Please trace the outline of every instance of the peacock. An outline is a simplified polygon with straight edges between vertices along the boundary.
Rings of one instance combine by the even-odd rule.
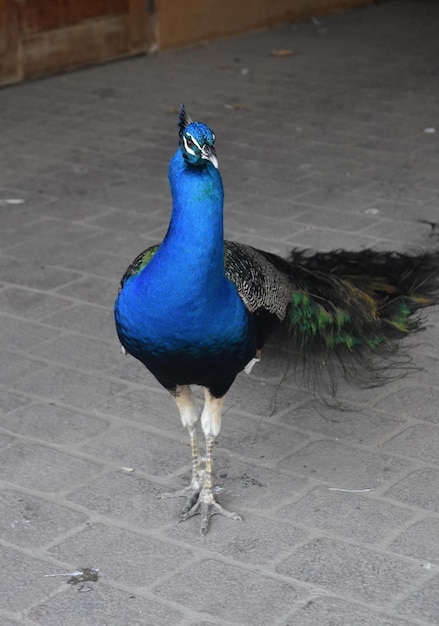
[[[412,254],[366,250],[355,252],[340,250],[327,253],[292,251],[288,259],[239,243],[223,240],[223,187],[215,149],[215,135],[207,125],[192,120],[182,105],[179,117],[179,146],[169,164],[169,180],[172,196],[172,217],[162,244],[149,247],[134,259],[122,278],[115,306],[115,324],[123,351],[141,361],[175,400],[183,426],[188,429],[191,447],[192,469],[190,486],[174,495],[187,495],[187,500],[179,519],[184,520],[196,514],[201,516],[201,534],[207,533],[212,515],[219,514],[235,519],[241,519],[237,513],[228,511],[215,500],[213,480],[213,446],[220,432],[224,397],[240,371],[248,372],[259,359],[266,339],[276,331],[282,333],[289,351],[295,358],[318,362],[323,369],[336,358],[346,376],[360,378],[364,375],[374,384],[383,378],[383,359],[391,359],[400,338],[419,328],[421,324],[417,310],[438,302],[439,284],[439,253],[434,251]],[[205,440],[205,457],[199,454],[196,425],[200,417]],[[191,385],[201,386],[204,391],[204,405],[200,414]]]

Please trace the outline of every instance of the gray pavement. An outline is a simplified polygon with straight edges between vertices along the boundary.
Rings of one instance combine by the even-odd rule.
[[[377,390],[346,390],[344,412],[322,405],[297,388],[281,360],[269,349],[250,377],[240,376],[229,395],[223,429],[215,450],[220,502],[243,515],[242,523],[215,517],[207,537],[199,536],[199,517],[177,524],[181,500],[157,498],[160,493],[183,487],[189,476],[189,445],[173,402],[139,363],[122,356],[113,328],[112,307],[120,276],[136,253],[163,237],[170,213],[166,165],[177,144],[177,108],[183,100],[192,116],[213,126],[226,192],[226,236],[284,254],[291,246],[413,249],[434,243],[429,226],[418,220],[439,221],[439,6],[435,2],[396,2],[380,4],[153,57],[131,59],[0,90],[0,294],[2,353],[0,376],[0,624],[6,625],[288,626],[402,626],[439,624],[439,310],[430,310],[428,330],[406,342],[420,371]],[[98,580],[83,580],[73,573],[85,568],[99,569]],[[271,54],[278,50],[293,52],[288,57]]]

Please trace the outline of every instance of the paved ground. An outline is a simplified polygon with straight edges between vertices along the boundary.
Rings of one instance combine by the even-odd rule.
[[[0,434],[0,621],[2,625],[307,626],[399,626],[439,624],[439,453],[438,309],[430,311],[428,331],[408,342],[421,371],[377,391],[348,392],[345,411],[330,410],[295,389],[289,377],[277,388],[285,367],[269,353],[251,377],[241,376],[232,389],[216,454],[217,481],[222,485],[221,502],[243,514],[243,523],[216,517],[205,539],[198,534],[199,518],[176,524],[181,500],[158,500],[157,494],[184,486],[189,474],[189,446],[172,401],[138,363],[121,355],[113,326],[112,307],[121,274],[134,255],[163,236],[169,215],[167,163],[176,145],[176,109],[183,100],[193,116],[213,126],[226,190],[226,235],[283,253],[293,246],[414,248],[434,242],[423,220],[438,220],[439,190],[438,4],[395,1],[155,57],[134,59],[5,89],[0,92],[1,331],[3,354],[0,373],[2,412]],[[67,584],[82,567],[99,569],[99,580]],[[272,56],[272,50],[292,50],[292,56]]]

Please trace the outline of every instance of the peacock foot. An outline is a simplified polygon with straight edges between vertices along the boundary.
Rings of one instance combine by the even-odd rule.
[[[184,521],[193,516],[199,514],[201,515],[201,521],[200,532],[203,536],[208,532],[210,519],[214,515],[218,514],[236,520],[243,520],[236,512],[229,511],[220,505],[215,499],[211,490],[202,489],[198,494],[193,494],[192,498],[189,499],[186,505],[183,509],[179,517],[179,521]]]

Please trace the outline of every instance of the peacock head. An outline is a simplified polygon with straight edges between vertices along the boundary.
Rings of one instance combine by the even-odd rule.
[[[179,119],[179,132],[181,151],[186,162],[192,165],[203,166],[209,161],[218,169],[218,162],[214,148],[215,136],[211,129],[204,124],[198,122],[194,122],[186,112],[182,104]]]

